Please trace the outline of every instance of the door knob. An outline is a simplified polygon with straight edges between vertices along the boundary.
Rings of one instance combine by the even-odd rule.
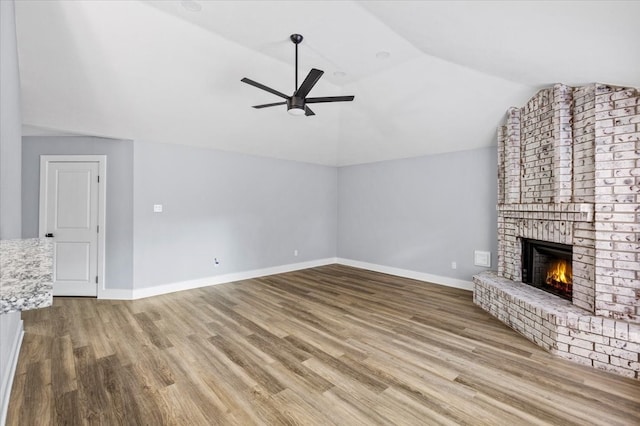
[[[46,236],[44,237],[48,238],[52,238],[55,236],[51,233],[48,233],[44,235]]]

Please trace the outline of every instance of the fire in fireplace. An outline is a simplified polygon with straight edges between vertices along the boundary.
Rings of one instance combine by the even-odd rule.
[[[568,300],[572,300],[572,246],[562,244],[526,239],[522,239],[522,271],[523,283],[528,284],[559,296]]]

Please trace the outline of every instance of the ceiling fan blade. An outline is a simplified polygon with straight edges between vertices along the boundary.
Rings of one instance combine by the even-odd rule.
[[[307,98],[305,99],[305,103],[316,103],[337,102],[352,101],[354,100],[354,96],[335,96],[331,97],[323,97]]]
[[[254,81],[247,78],[244,78],[240,81],[248,84],[266,91],[271,93],[277,96],[287,99],[290,97],[276,90]]]
[[[306,106],[305,107],[305,115],[307,116],[311,116],[316,114],[311,110],[311,109]]]
[[[258,105],[252,107],[257,109],[269,107],[281,105],[286,105],[286,102],[277,102],[279,103],[274,103]]]
[[[325,72],[314,68],[313,67],[301,85],[295,93],[295,96],[305,98],[310,91],[312,89],[319,79]]]

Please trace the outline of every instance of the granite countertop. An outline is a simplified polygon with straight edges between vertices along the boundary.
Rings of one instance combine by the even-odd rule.
[[[53,245],[50,239],[34,239],[25,239],[0,240],[0,314],[46,307],[52,305],[53,287],[52,283],[53,273]]]

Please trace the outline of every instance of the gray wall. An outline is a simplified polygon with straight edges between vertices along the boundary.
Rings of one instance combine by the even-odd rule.
[[[14,5],[13,1],[0,1],[0,163],[0,239],[21,238],[21,202],[20,171],[21,139],[20,88],[18,65],[15,24]],[[13,313],[0,315],[0,413],[2,413],[9,399],[8,388],[13,378],[9,376],[10,358],[13,343],[22,331],[21,313]],[[4,419],[0,418],[0,424]]]
[[[492,147],[482,149],[339,168],[339,198],[338,257],[471,281],[472,275],[486,268],[473,267],[473,249],[491,250],[492,266],[496,263],[497,242],[496,217],[496,148]],[[457,270],[451,270],[451,261],[457,261]]]
[[[22,168],[22,207],[23,213],[22,232],[25,238],[38,236],[39,216],[39,199],[40,155],[107,155],[106,232],[105,236],[106,254],[105,287],[109,289],[132,289],[133,281],[133,141],[88,137],[60,136],[23,137]]]
[[[337,222],[337,168],[237,154],[185,146],[134,141],[134,281],[137,288],[331,257],[335,257]],[[164,213],[153,213],[153,204],[163,204]],[[221,265],[213,267],[216,256]],[[295,249],[299,250],[299,257],[292,255]]]
[[[0,164],[0,238],[4,239],[21,238],[21,190],[20,185],[21,165],[20,161],[21,149],[21,131],[20,86],[17,56],[16,34],[13,2],[1,1],[2,7],[0,11],[0,55]]]
[[[36,236],[38,226],[39,154],[104,154],[108,155],[107,232],[107,288],[141,288],[230,273],[338,256],[344,258],[467,280],[484,268],[473,267],[473,249],[490,250],[494,264],[496,253],[496,148],[491,148],[339,168],[335,168],[178,145],[84,137],[25,137],[23,141],[23,233],[25,237]],[[164,213],[153,213],[153,204],[163,204]],[[457,261],[458,269],[451,270],[451,261]],[[214,267],[214,258],[221,260],[219,267]],[[296,248],[300,256],[292,256]]]

